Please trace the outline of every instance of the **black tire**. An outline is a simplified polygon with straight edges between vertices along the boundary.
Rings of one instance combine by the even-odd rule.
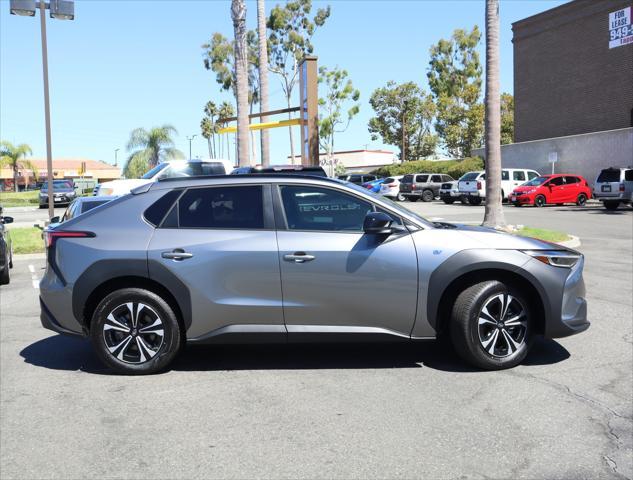
[[[607,210],[612,211],[616,211],[619,206],[620,202],[618,201],[604,201],[604,206]]]
[[[467,197],[462,195],[461,197],[460,195],[460,201],[463,205],[467,205],[469,203]]]
[[[396,201],[404,202],[406,199],[406,198],[403,194],[399,193],[396,197]]]
[[[435,196],[432,190],[424,190],[421,198],[423,202],[430,202],[434,200]]]
[[[10,276],[8,259],[7,261],[4,268],[0,273],[0,285],[6,285],[10,283]]]
[[[419,197],[418,197],[408,196],[410,197],[406,197],[409,201],[413,202],[417,202],[419,199]]]
[[[454,203],[454,199],[445,198],[444,200],[443,198],[443,202],[446,204],[452,204]]]
[[[476,206],[481,205],[482,201],[482,198],[480,197],[470,197],[469,195],[468,199],[468,203],[471,205]]]
[[[452,342],[458,354],[469,363],[482,369],[495,370],[514,367],[524,359],[528,352],[534,338],[529,304],[519,290],[498,281],[492,280],[475,284],[462,292],[457,298],[452,310],[450,329]],[[513,320],[513,326],[507,327],[494,319],[503,306],[498,298],[499,294],[506,299],[513,297],[506,311],[505,323],[510,323],[509,317],[516,316],[517,311],[523,311],[525,315],[518,318],[526,324],[519,324],[519,320]],[[482,311],[484,306],[489,306],[487,310],[494,322],[487,321],[480,324],[480,318],[487,318]],[[516,341],[516,347],[512,346],[510,340]],[[495,301],[500,305],[495,309]]]
[[[44,205],[40,204],[39,207],[39,209],[42,209],[47,208],[47,205]]]
[[[100,360],[106,365],[118,373],[136,375],[157,373],[167,368],[180,351],[183,343],[183,333],[174,311],[160,296],[150,291],[139,288],[127,288],[111,292],[101,301],[94,312],[90,326],[90,339]],[[117,317],[121,324],[130,330],[128,334],[113,327],[107,316],[118,311],[129,312],[126,306],[129,302],[133,305],[143,304],[150,309],[137,310],[139,306],[132,306],[138,314],[144,311],[144,318],[139,317],[133,330],[129,327],[131,315]],[[144,329],[149,329],[149,322],[156,322],[155,317],[163,324],[144,334],[140,333]],[[107,344],[122,345],[127,337],[131,337],[127,344],[111,353]],[[163,336],[152,334],[154,330],[163,332]],[[110,328],[104,331],[107,321]],[[141,338],[142,348],[137,337]],[[148,344],[155,349],[147,348]],[[137,363],[135,356],[140,357]],[[126,353],[130,356],[125,359]]]
[[[576,205],[582,207],[584,207],[585,206],[587,201],[587,197],[586,195],[581,193],[582,194],[579,194],[576,200]]]
[[[538,195],[535,197],[534,204],[535,206],[541,208],[539,207],[543,207],[546,203],[546,198],[542,195]]]

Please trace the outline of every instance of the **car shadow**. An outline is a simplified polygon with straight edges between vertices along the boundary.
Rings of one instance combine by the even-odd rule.
[[[242,345],[187,346],[170,367],[174,371],[226,371],[249,370],[359,369],[427,368],[444,372],[484,373],[471,367],[457,357],[452,348],[446,341],[433,342],[372,344]],[[78,371],[89,373],[111,375],[111,371],[102,365],[94,353],[88,340],[60,335],[54,335],[28,345],[20,353],[26,363],[39,367],[55,370]],[[570,353],[556,341],[538,338],[523,363],[526,367],[554,364],[569,359]]]

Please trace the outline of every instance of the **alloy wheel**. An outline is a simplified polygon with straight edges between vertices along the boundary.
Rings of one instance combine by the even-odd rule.
[[[492,296],[485,302],[480,311],[478,319],[478,335],[481,346],[489,355],[498,358],[508,357],[517,351],[525,344],[527,331],[527,316],[525,308],[517,298],[506,293]]]
[[[162,320],[152,308],[145,304],[137,302],[129,302],[118,306],[109,313],[103,325],[103,337],[107,348],[111,355],[123,362],[134,364],[141,364],[154,358],[161,348],[164,340],[164,328]]]
[[[534,201],[535,206],[539,207],[543,207],[545,204],[545,199],[542,195],[538,195],[535,199],[535,203]]]

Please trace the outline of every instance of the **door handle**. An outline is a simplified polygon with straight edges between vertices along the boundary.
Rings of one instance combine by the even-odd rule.
[[[167,259],[177,260],[178,261],[186,259],[193,257],[193,254],[191,253],[186,252],[182,249],[174,249],[173,251],[169,252],[162,252],[161,257]]]
[[[296,252],[293,254],[287,254],[283,257],[285,261],[287,261],[297,263],[303,263],[305,262],[314,260],[316,257],[313,255],[307,254],[303,252]]]

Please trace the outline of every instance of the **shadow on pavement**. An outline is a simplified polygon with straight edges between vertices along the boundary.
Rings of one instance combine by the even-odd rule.
[[[239,345],[207,346],[187,346],[170,368],[175,371],[283,370],[320,369],[355,369],[428,368],[440,371],[482,373],[463,362],[444,341],[435,342],[379,344]],[[55,335],[36,342],[24,348],[20,353],[26,363],[36,366],[55,370],[82,371],[95,374],[110,374],[111,372],[99,362],[88,340],[59,335]],[[538,338],[522,365],[533,366],[553,364],[566,360],[571,354],[561,345],[555,341]]]

